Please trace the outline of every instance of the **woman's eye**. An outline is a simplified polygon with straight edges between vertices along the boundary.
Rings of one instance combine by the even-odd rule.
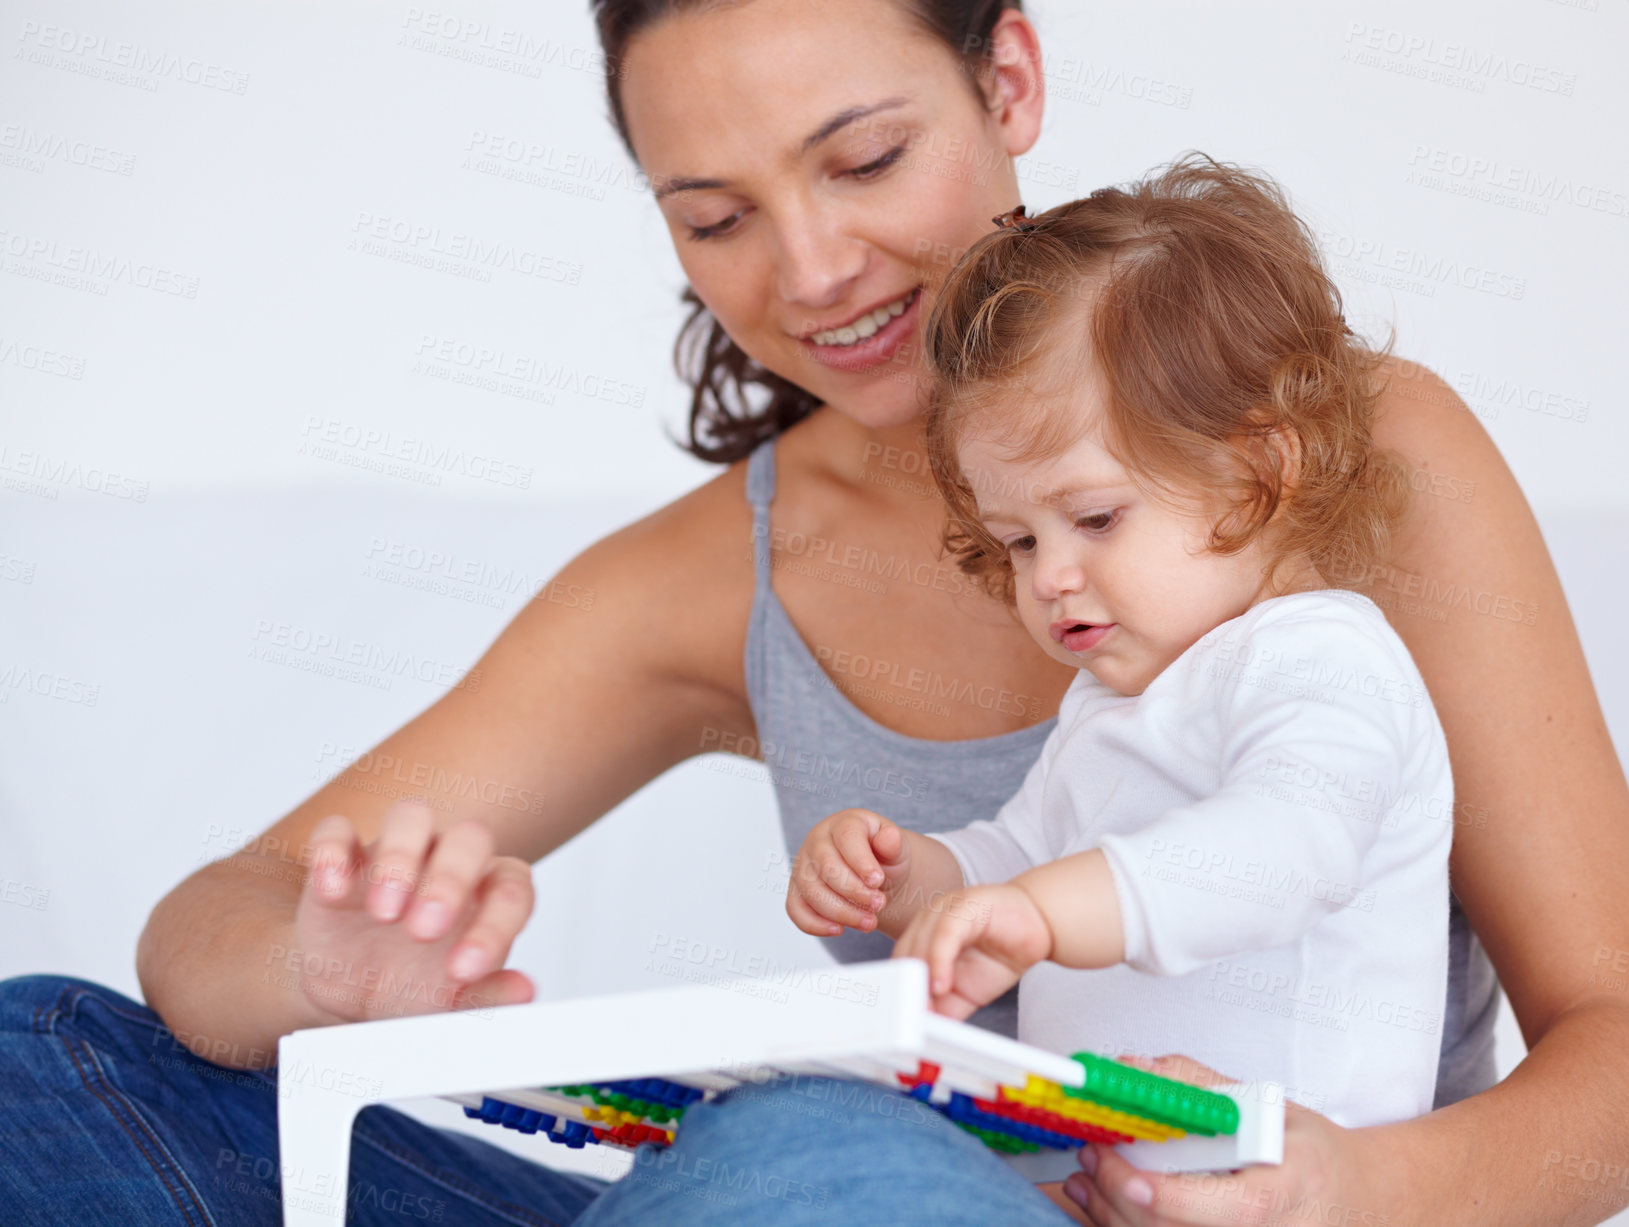
[[[716,237],[726,233],[733,228],[734,224],[743,214],[743,209],[716,223],[700,227],[690,226],[690,238],[694,240],[703,240]]]
[[[894,148],[875,160],[841,173],[858,180],[865,181],[875,178],[898,161],[905,151],[905,146],[901,145]],[[689,226],[689,236],[692,240],[701,241],[723,236],[731,232],[746,210],[741,210],[718,222],[704,226]]]
[[[904,145],[894,148],[874,161],[850,170],[845,173],[854,178],[864,180],[874,177],[898,161],[904,151]]]

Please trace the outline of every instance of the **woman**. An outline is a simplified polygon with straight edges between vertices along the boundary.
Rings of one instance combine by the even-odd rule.
[[[704,486],[574,558],[558,582],[594,590],[592,612],[539,598],[517,617],[480,662],[481,689],[455,689],[376,748],[427,779],[433,810],[333,781],[239,854],[196,872],[159,904],[140,941],[139,973],[152,1013],[94,986],[37,977],[8,984],[0,1000],[13,1093],[74,1124],[9,1166],[25,1193],[74,1188],[63,1176],[90,1135],[131,1199],[174,1210],[157,1221],[272,1222],[242,1199],[208,1195],[223,1153],[275,1154],[266,1074],[226,1084],[218,1067],[257,1068],[289,1029],[454,1004],[528,1001],[531,982],[501,965],[533,905],[528,867],[669,766],[713,747],[758,741],[883,764],[927,782],[925,793],[865,785],[811,804],[794,763],[775,773],[790,848],[831,808],[862,805],[919,828],[958,826],[1012,792],[1042,743],[1072,671],[1041,654],[1019,625],[939,558],[941,508],[922,472],[915,331],[947,264],[1020,196],[1012,161],[1037,139],[1043,104],[1036,33],[1015,6],[872,0],[754,0],[739,4],[596,0],[615,121],[651,183],[704,311],[693,334],[703,365],[692,415],[699,453],[730,465]],[[1310,1110],[1291,1113],[1285,1166],[1220,1181],[1141,1176],[1112,1154],[1087,1150],[1064,1192],[1099,1224],[1296,1220],[1339,1206],[1346,1222],[1521,1224],[1598,1221],[1629,1193],[1554,1179],[1568,1155],[1629,1168],[1629,1143],[1604,1125],[1625,1081],[1629,1003],[1591,986],[1598,952],[1629,949],[1629,910],[1618,887],[1629,856],[1629,799],[1551,563],[1520,491],[1479,423],[1433,374],[1395,362],[1375,433],[1421,469],[1475,483],[1475,503],[1424,498],[1416,527],[1365,588],[1388,613],[1429,683],[1450,742],[1459,802],[1452,873],[1460,903],[1510,996],[1532,1052],[1494,1089],[1488,1031],[1498,990],[1469,927],[1458,927],[1437,1112],[1399,1125],[1343,1131]],[[829,1193],[819,1213],[860,1197],[868,1219],[1040,1221],[1058,1214],[954,1144],[855,1129],[803,1137],[767,1091],[697,1116],[680,1139],[763,1164],[768,1153]],[[599,1192],[373,1108],[358,1119],[354,1188],[391,1184],[458,1202],[458,1221],[568,1221]],[[588,1222],[726,1218],[723,1206],[626,1180],[589,1210]],[[494,780],[546,803],[517,808],[438,785],[449,778]],[[356,966],[431,990],[404,1002],[354,987]],[[1533,625],[1476,610],[1487,593],[1538,611]],[[172,1065],[141,1068],[147,1035],[182,1040]],[[738,399],[745,379],[767,406]]]

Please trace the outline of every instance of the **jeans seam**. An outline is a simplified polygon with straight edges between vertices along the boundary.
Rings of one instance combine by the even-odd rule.
[[[559,1221],[513,1203],[499,1204],[487,1197],[483,1190],[431,1164],[420,1155],[368,1134],[359,1120],[353,1131],[354,1141],[367,1145],[413,1169],[428,1181],[446,1189],[450,1193],[475,1203],[492,1213],[522,1227],[565,1227]]]
[[[215,1222],[176,1159],[132,1102],[109,1081],[91,1045],[81,1040],[85,1060],[96,1070],[94,1078],[89,1074],[68,1038],[58,1036],[86,1087],[108,1110],[167,1190],[186,1223],[215,1227]],[[168,1172],[148,1149],[149,1145],[158,1152],[169,1167]],[[118,1109],[121,1104],[131,1119],[125,1119]]]
[[[84,1062],[69,1037],[56,1032],[59,1019],[75,1020],[81,999],[93,995],[86,988],[65,989],[51,1008],[37,1007],[34,1013],[35,1031],[58,1037],[87,1090],[101,1102],[141,1155],[149,1164],[188,1224],[201,1223],[206,1227],[215,1227],[215,1221],[179,1162],[132,1101],[109,1080],[93,1046],[87,1041],[80,1039]],[[98,997],[92,997],[98,1004],[128,1020],[145,1024],[156,1029],[149,1019],[143,1018]],[[168,1173],[154,1155],[153,1149],[169,1164]],[[86,1070],[86,1062],[94,1071],[94,1076]],[[119,1111],[121,1105],[128,1118]]]

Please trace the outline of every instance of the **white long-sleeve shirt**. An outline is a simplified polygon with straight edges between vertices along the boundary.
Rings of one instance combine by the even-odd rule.
[[[1019,1038],[1057,1052],[1184,1053],[1239,1081],[1274,1080],[1290,1097],[1349,1127],[1412,1117],[1432,1107],[1446,993],[1448,916],[1447,863],[1453,824],[1452,782],[1444,734],[1411,656],[1376,605],[1359,593],[1324,589],[1269,599],[1205,635],[1136,696],[1120,696],[1083,669],[1062,699],[1058,722],[1019,791],[995,817],[943,835],[969,885],[1004,881],[1037,864],[1101,847],[1111,869],[1124,926],[1126,962],[1087,972],[1042,962],[1020,982]]]

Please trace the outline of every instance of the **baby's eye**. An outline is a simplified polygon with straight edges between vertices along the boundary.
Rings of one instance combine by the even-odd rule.
[[[1103,533],[1109,530],[1117,521],[1117,511],[1105,511],[1081,517],[1076,520],[1076,526],[1092,533]]]
[[[1019,555],[1026,554],[1033,550],[1035,543],[1033,536],[1027,535],[1004,543],[1009,555]]]

